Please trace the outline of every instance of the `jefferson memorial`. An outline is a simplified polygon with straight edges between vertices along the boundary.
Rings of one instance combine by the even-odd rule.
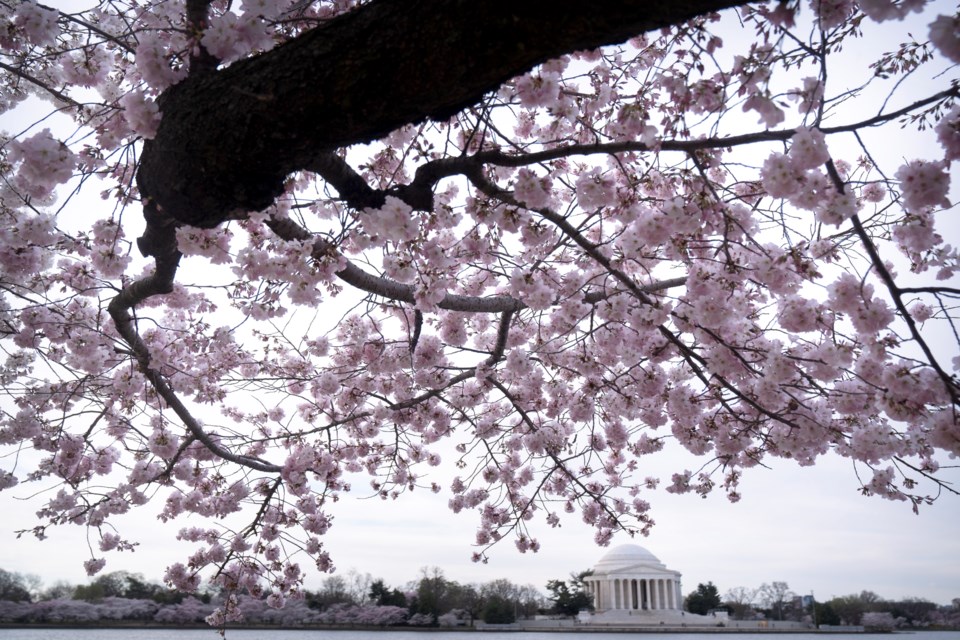
[[[681,587],[681,573],[667,568],[658,558],[642,546],[628,544],[613,548],[603,555],[593,568],[593,573],[583,578],[586,590],[593,598],[594,612],[583,610],[575,619],[551,617],[517,622],[516,627],[528,630],[566,629],[571,630],[592,626],[591,631],[631,631],[641,629],[667,631],[701,631],[713,627],[727,627],[743,630],[797,630],[810,628],[808,624],[789,621],[750,620],[746,621],[730,620],[725,611],[718,610],[707,615],[699,615],[683,610],[684,599]]]
[[[683,597],[681,589],[681,573],[668,568],[648,550],[638,545],[629,544],[613,548],[600,559],[593,569],[593,574],[584,578],[588,591],[593,595],[595,611],[592,622],[597,622],[641,616],[666,620],[680,617],[683,606]]]

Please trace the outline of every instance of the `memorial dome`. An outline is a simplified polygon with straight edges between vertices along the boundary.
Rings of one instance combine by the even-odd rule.
[[[657,557],[644,547],[633,544],[628,544],[615,547],[606,553],[597,563],[594,568],[594,573],[613,573],[628,569],[647,568],[665,570],[665,566]]]

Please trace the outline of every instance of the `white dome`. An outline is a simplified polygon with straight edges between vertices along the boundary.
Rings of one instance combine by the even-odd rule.
[[[594,574],[605,574],[617,572],[628,569],[648,568],[653,569],[666,570],[665,565],[647,549],[638,545],[628,544],[613,548],[602,557],[594,567]]]

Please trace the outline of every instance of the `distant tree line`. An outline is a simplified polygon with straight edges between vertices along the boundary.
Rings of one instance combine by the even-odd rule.
[[[687,611],[704,615],[716,610],[726,610],[733,620],[754,620],[759,619],[800,621],[820,625],[860,625],[875,629],[912,628],[960,628],[960,598],[954,599],[950,605],[942,606],[921,598],[905,598],[898,600],[888,600],[870,591],[835,598],[822,602],[816,601],[812,595],[799,595],[792,591],[786,582],[775,581],[756,588],[736,587],[729,590],[721,597],[718,588],[711,582],[698,584],[697,588],[686,596],[684,604]]]
[[[73,585],[61,581],[45,588],[38,577],[0,570],[0,623],[48,623],[103,624],[122,621],[148,624],[189,625],[201,624],[230,597],[248,625],[458,626],[480,621],[490,624],[505,624],[539,615],[573,616],[593,606],[584,581],[591,571],[570,574],[569,580],[549,580],[546,597],[533,585],[518,585],[504,578],[481,584],[463,584],[447,578],[439,568],[423,568],[419,577],[398,588],[370,575],[353,571],[327,576],[318,590],[304,590],[302,598],[288,600],[282,609],[269,606],[265,600],[245,593],[227,594],[208,587],[189,594],[148,581],[142,575],[121,571],[101,575],[87,584]],[[772,582],[756,588],[735,587],[722,594],[713,582],[701,583],[684,598],[684,609],[700,615],[724,609],[733,620],[788,620],[825,625],[862,625],[871,629],[918,628],[960,628],[960,597],[944,607],[921,598],[887,600],[869,590],[820,602],[809,595],[797,595],[786,582]]]
[[[425,569],[418,578],[401,587],[389,586],[384,580],[354,571],[328,576],[316,591],[304,590],[302,598],[288,600],[283,608],[269,607],[265,600],[246,593],[227,594],[207,587],[188,594],[150,582],[140,575],[119,571],[99,576],[87,584],[71,585],[62,581],[44,589],[38,577],[0,570],[0,623],[62,623],[99,624],[120,621],[182,625],[203,624],[216,608],[228,603],[242,614],[244,624],[276,624],[281,625],[338,624],[372,626],[445,626],[468,625],[478,620],[491,624],[508,623],[539,614],[574,614],[589,605],[589,598],[583,590],[582,578],[587,572],[572,576],[570,582],[555,580],[548,584],[552,598],[547,598],[533,585],[517,585],[504,578],[481,584],[464,584],[448,579],[439,568]]]

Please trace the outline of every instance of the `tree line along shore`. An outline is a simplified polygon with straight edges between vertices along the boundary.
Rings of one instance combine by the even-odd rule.
[[[591,572],[572,573],[567,580],[549,580],[545,593],[533,585],[518,585],[504,578],[480,584],[464,584],[447,578],[439,568],[423,569],[418,577],[397,588],[387,585],[384,580],[354,570],[326,577],[317,590],[302,590],[301,597],[287,599],[281,606],[256,593],[227,593],[208,585],[190,594],[146,580],[142,575],[121,571],[104,574],[84,585],[58,582],[45,588],[38,577],[0,570],[0,625],[137,626],[203,626],[213,622],[276,627],[328,626],[377,627],[470,627],[476,623],[505,624],[542,617],[570,618],[593,607],[582,580]],[[684,610],[700,615],[723,610],[731,620],[766,620],[806,622],[816,626],[860,626],[877,630],[908,629],[960,629],[960,597],[943,606],[921,598],[886,599],[868,590],[819,602],[809,595],[796,595],[785,582],[773,581],[757,588],[733,587],[722,594],[712,582],[698,584],[684,599]],[[217,616],[217,611],[229,613],[230,621]]]

